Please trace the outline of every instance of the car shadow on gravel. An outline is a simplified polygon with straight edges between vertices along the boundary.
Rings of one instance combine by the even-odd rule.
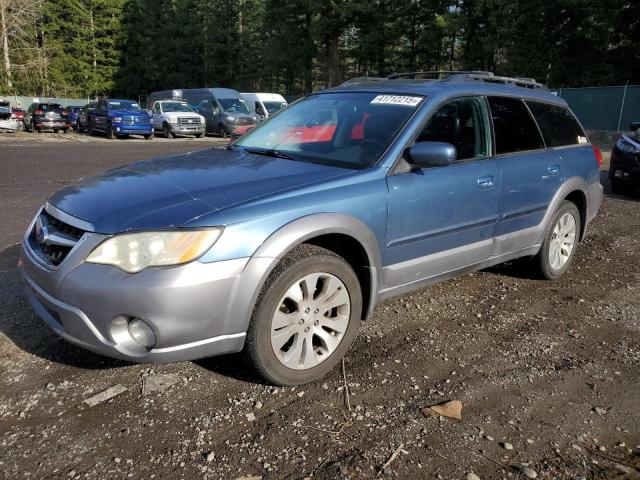
[[[0,251],[0,311],[0,333],[5,336],[14,346],[23,351],[49,361],[84,369],[110,369],[123,367],[131,365],[130,363],[101,356],[68,343],[59,337],[40,320],[32,309],[24,293],[22,281],[17,266],[20,246],[18,243]],[[0,349],[7,360],[11,361],[13,347],[4,345],[5,341],[0,335]]]
[[[254,372],[254,371],[247,362],[245,356],[241,353],[232,354],[207,358],[194,361],[195,364],[213,373],[227,377],[236,380],[252,384],[271,385]]]

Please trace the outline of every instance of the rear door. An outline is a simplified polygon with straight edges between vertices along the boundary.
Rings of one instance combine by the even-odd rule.
[[[410,283],[475,264],[488,258],[492,252],[494,227],[496,222],[500,190],[500,172],[497,161],[492,157],[489,122],[485,99],[481,97],[463,97],[447,101],[436,110],[417,137],[416,142],[440,141],[453,144],[457,151],[457,161],[449,166],[414,170],[388,176],[389,196],[387,242],[384,254],[385,271],[384,278],[385,288],[391,288]]]
[[[564,181],[565,173],[562,167],[560,157],[553,149],[547,148],[537,124],[525,102],[519,98],[493,96],[488,98],[494,131],[496,157],[502,173],[502,183],[499,220],[496,226],[497,254],[522,249],[533,245],[531,236],[525,230],[539,225],[543,219],[552,199]]]

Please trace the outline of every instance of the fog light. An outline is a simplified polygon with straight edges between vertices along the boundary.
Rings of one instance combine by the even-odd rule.
[[[128,331],[131,336],[137,343],[146,348],[151,348],[155,346],[157,341],[154,333],[150,326],[143,321],[136,318],[129,322],[128,327]]]

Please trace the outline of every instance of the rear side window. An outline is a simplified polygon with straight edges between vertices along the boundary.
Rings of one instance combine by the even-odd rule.
[[[496,154],[502,154],[539,149],[544,148],[544,143],[536,124],[523,101],[519,99],[503,97],[488,97],[494,127],[496,150]]]
[[[566,108],[560,106],[547,104],[539,102],[527,101],[527,103],[542,132],[545,142],[548,147],[554,147],[586,143],[586,137],[582,129],[571,112]]]

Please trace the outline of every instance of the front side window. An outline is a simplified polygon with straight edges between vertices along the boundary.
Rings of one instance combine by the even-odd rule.
[[[448,102],[439,107],[429,120],[415,142],[434,141],[450,143],[456,147],[458,161],[462,161],[489,156],[489,147],[487,139],[487,131],[482,98],[460,98]]]
[[[220,98],[219,97],[218,102],[225,113],[235,113],[248,114],[250,113],[248,108],[243,100],[235,98],[230,99]]]
[[[526,101],[542,132],[545,142],[548,147],[557,147],[561,146],[574,145],[587,142],[586,135],[573,115],[567,108],[555,105],[532,101]]]
[[[366,168],[374,164],[387,148],[424,100],[423,96],[409,95],[381,95],[374,93],[352,93],[343,92],[312,95],[288,107],[276,116],[271,117],[241,137],[235,144],[246,151],[278,152],[296,160],[357,169]]]
[[[528,110],[524,102],[520,99],[505,97],[488,97],[494,129],[496,149],[496,154],[505,154],[523,151],[542,149],[545,145],[536,124]]]
[[[276,101],[267,101],[263,102],[265,107],[269,113],[270,114],[274,114],[288,104],[285,104],[287,103]]]

